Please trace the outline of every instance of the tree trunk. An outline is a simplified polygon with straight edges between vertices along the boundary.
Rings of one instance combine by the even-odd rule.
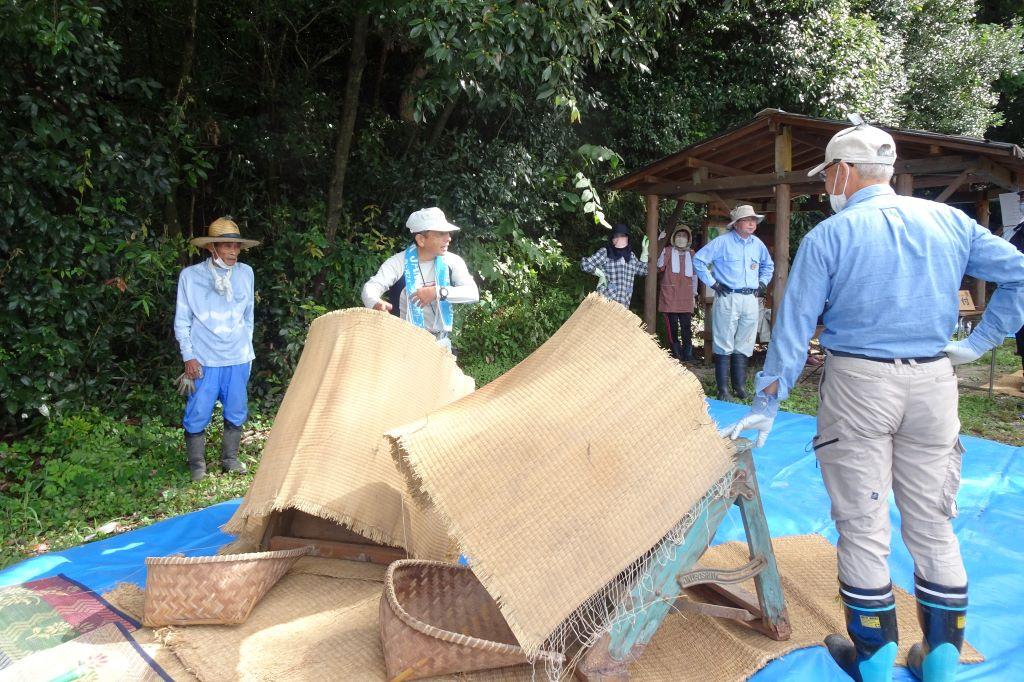
[[[354,23],[351,50],[342,107],[341,121],[334,155],[332,176],[329,187],[325,236],[329,242],[333,242],[339,226],[342,209],[344,185],[355,124],[362,76],[366,61],[365,52],[369,18],[364,10],[357,15]]]
[[[445,128],[450,117],[457,107],[461,93],[457,92],[452,100],[446,106],[434,124],[429,135],[427,145],[428,149],[433,148],[439,140],[442,133]]]

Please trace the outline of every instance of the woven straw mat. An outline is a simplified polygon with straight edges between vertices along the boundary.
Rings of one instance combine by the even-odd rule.
[[[327,313],[312,322],[306,343],[263,452],[259,469],[245,499],[223,530],[239,536],[225,551],[244,552],[256,550],[272,511],[293,508],[340,523],[375,542],[405,548],[412,556],[442,559],[450,543],[436,517],[407,503],[405,484],[387,451],[377,452],[383,431],[416,419],[472,391],[474,381],[463,374],[448,351],[438,345],[431,334],[389,314],[360,308]]]
[[[433,412],[427,419],[386,434],[418,500],[427,499],[438,510],[488,592],[495,598],[517,639],[528,653],[535,654],[554,631],[590,598],[660,541],[731,467],[731,449],[710,418],[699,381],[663,351],[632,312],[593,293],[543,346],[503,376],[452,405]]]
[[[159,636],[200,680],[208,681],[386,680],[377,613],[385,568],[374,565],[306,557],[274,587],[243,625],[174,627],[157,631]],[[630,666],[630,678],[638,682],[709,682],[745,680],[771,660],[798,648],[819,645],[827,634],[846,632],[837,592],[835,548],[818,535],[782,537],[774,540],[793,631],[792,639],[780,643],[751,631],[739,623],[692,614],[670,614],[638,660]],[[911,643],[920,639],[912,597],[897,587],[897,607],[902,637],[900,662]],[[544,670],[521,667],[447,678],[491,682],[529,682],[546,678]],[[707,566],[739,566],[747,561],[746,544],[732,543],[711,548],[700,561]],[[963,662],[978,662],[982,658],[970,645],[964,645]],[[152,631],[145,628],[136,633],[137,639]],[[128,607],[124,601],[114,601],[115,605]]]

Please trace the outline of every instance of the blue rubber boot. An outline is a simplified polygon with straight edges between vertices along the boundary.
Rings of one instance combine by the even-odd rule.
[[[924,635],[923,642],[914,644],[909,652],[907,661],[909,670],[922,682],[953,682],[959,665],[960,653],[963,643],[967,604],[967,587],[950,587],[927,581],[915,575],[915,594],[917,598],[918,619]]]
[[[854,588],[840,582],[840,590],[843,603],[849,639],[838,635],[829,635],[825,640],[826,647],[839,666],[856,682],[891,682],[897,653],[898,632],[894,598],[891,584],[877,589]]]

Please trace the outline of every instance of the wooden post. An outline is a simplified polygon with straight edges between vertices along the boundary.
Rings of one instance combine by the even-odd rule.
[[[984,227],[988,228],[990,220],[990,206],[986,191],[982,190],[978,192],[976,202],[976,219],[978,223]],[[986,306],[986,282],[980,279],[974,278],[972,290],[972,296],[975,302],[975,306],[980,308]]]
[[[913,196],[913,176],[907,172],[896,176],[896,185],[895,189],[897,194],[904,196]]]
[[[648,272],[645,283],[644,316],[644,321],[650,333],[654,334],[656,330],[657,292],[658,283],[657,272],[659,213],[659,195],[646,195],[646,234],[649,241]]]
[[[785,291],[789,269],[789,248],[791,205],[791,188],[789,184],[776,184],[775,191],[776,215],[774,230],[774,259],[775,265],[772,301],[772,322],[773,326]],[[775,172],[780,173],[792,171],[792,134],[790,126],[784,126],[775,139]]]

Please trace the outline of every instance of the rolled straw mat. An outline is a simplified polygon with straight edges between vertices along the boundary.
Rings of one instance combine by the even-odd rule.
[[[463,374],[448,351],[438,345],[431,334],[389,314],[360,308],[327,313],[312,322],[306,343],[263,452],[260,467],[242,504],[223,529],[240,537],[224,550],[231,552],[256,551],[272,511],[292,508],[345,525],[373,542],[405,548],[412,556],[442,558],[450,545],[438,519],[406,502],[405,483],[387,451],[377,453],[383,431],[416,419],[472,391],[474,381]]]
[[[632,312],[593,293],[546,343],[513,369],[481,389],[416,423],[388,432],[396,460],[409,477],[414,497],[438,510],[487,591],[491,594],[522,647],[532,656],[544,647],[562,651],[561,639],[571,622],[572,631],[594,634],[608,625],[593,617],[579,617],[591,597],[608,586],[668,533],[731,467],[731,448],[716,432],[699,381],[664,352]]]
[[[159,636],[201,681],[386,680],[378,623],[378,610],[386,568],[368,564],[306,557],[275,586],[243,625],[172,627],[157,631]],[[820,645],[826,634],[846,632],[837,592],[835,548],[818,535],[778,537],[774,541],[793,632],[791,640],[779,643],[752,631],[737,622],[692,614],[670,614],[639,659],[630,666],[631,679],[642,682],[707,682],[744,680],[775,658],[799,648]],[[900,662],[910,645],[920,638],[913,597],[897,587],[897,609],[902,635]],[[740,566],[748,560],[746,544],[731,543],[710,548],[700,562],[708,566]],[[523,666],[445,679],[529,682],[534,679],[531,668]],[[965,662],[981,662],[982,656],[967,643],[961,659]],[[137,639],[152,631],[144,628],[136,634]],[[544,671],[538,668],[536,679],[544,679]],[[128,608],[124,601],[114,600],[116,606]]]

